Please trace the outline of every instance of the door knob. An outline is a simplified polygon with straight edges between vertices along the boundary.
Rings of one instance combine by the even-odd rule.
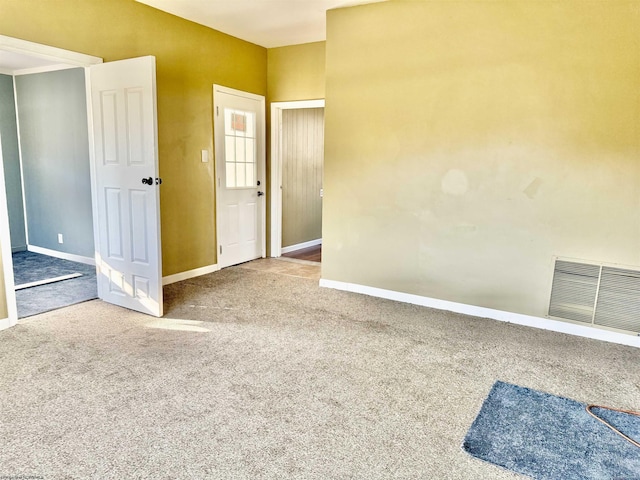
[[[154,179],[151,177],[147,177],[149,178],[144,178],[142,179],[142,183],[146,185],[153,185],[154,183]],[[162,184],[162,179],[160,178],[155,178],[155,184],[158,185]]]
[[[258,198],[259,197],[264,195],[264,192],[258,191],[257,194]]]

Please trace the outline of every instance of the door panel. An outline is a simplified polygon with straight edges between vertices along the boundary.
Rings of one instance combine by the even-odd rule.
[[[264,97],[215,86],[214,90],[216,163],[218,264],[222,268],[265,256],[265,189],[264,176],[265,164],[264,151]]]
[[[228,214],[227,223],[227,231],[226,246],[227,248],[238,245],[240,241],[240,237],[239,233],[240,227],[240,221],[239,206],[236,204],[227,204],[227,210]]]
[[[147,217],[146,213],[149,209],[148,204],[148,195],[146,191],[138,190],[133,190],[128,193],[130,193],[131,229],[132,262],[144,265],[149,265],[149,251],[148,253],[149,242],[147,224]]]
[[[99,297],[108,302],[156,316],[162,316],[162,275],[160,238],[157,146],[155,71],[155,57],[143,57],[98,65],[90,67],[97,195],[99,249],[98,274]]]
[[[244,216],[245,220],[242,225],[243,229],[243,233],[242,237],[244,242],[251,243],[255,243],[257,239],[257,202],[249,202],[244,206],[245,210]]]

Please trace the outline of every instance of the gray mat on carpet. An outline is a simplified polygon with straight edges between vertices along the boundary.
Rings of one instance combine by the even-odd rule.
[[[464,440],[463,449],[475,457],[536,479],[640,479],[640,449],[617,434],[587,413],[583,403],[534,390],[498,381],[494,385]],[[593,409],[594,413],[610,423],[623,433],[634,439],[640,438],[640,417],[602,409]]]
[[[13,254],[14,274],[14,280],[16,285],[24,284],[75,273],[82,273],[81,277],[71,279],[16,291],[16,297],[18,309],[18,317],[23,318],[78,303],[97,298],[97,284],[95,268],[93,266],[30,252],[18,252]]]

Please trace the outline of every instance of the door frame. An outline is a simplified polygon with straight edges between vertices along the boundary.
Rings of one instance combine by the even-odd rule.
[[[214,123],[213,127],[214,151],[213,159],[214,161],[214,173],[213,180],[215,195],[215,208],[216,218],[215,222],[216,240],[216,262],[219,266],[219,254],[221,246],[220,239],[220,215],[219,186],[217,182],[218,176],[217,166],[218,160],[216,152],[218,147],[215,143],[215,134],[218,103],[216,92],[227,94],[258,101],[259,103],[259,111],[257,115],[258,123],[256,133],[259,139],[259,147],[256,153],[259,166],[264,176],[263,181],[267,184],[266,159],[266,115],[265,111],[266,105],[265,97],[263,96],[231,88],[216,84],[213,84],[213,115]],[[266,201],[264,201],[260,207],[261,211],[261,241],[260,250],[262,259],[266,257]]]
[[[53,71],[68,68],[83,67],[85,71],[85,94],[87,102],[89,145],[90,177],[92,197],[92,203],[93,219],[97,218],[95,165],[94,165],[95,155],[93,149],[94,143],[92,127],[90,78],[88,72],[91,65],[103,63],[103,59],[101,58],[15,38],[0,35],[0,50],[34,57],[53,62],[49,67],[37,68],[37,72]],[[7,305],[8,315],[7,319],[0,319],[0,330],[14,326],[18,320],[17,307],[14,286],[13,264],[12,262],[8,212],[6,208],[2,208],[2,202],[6,203],[6,188],[4,176],[4,169],[0,174],[0,221],[0,239],[2,251],[5,292],[0,291],[0,295],[5,294]],[[94,221],[94,248],[97,257],[97,248],[98,242],[96,221]],[[14,76],[17,72],[4,72],[5,74]],[[35,69],[29,73],[36,73]],[[22,157],[19,161],[22,165]],[[4,168],[0,162],[0,168]]]
[[[11,241],[10,236],[8,210],[5,187],[4,167],[2,149],[2,139],[0,134],[0,237],[0,252],[3,268],[6,307],[7,313],[7,318],[0,319],[0,330],[10,327],[17,323],[17,308],[13,270]]]
[[[283,102],[271,102],[271,167],[270,190],[271,229],[270,256],[276,258],[282,256],[282,172],[283,168],[282,149],[282,111],[287,110],[313,108],[325,108],[325,99],[319,99],[315,100],[310,100]]]

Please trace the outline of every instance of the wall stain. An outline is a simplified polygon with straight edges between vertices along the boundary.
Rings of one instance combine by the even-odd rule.
[[[536,177],[523,191],[523,192],[528,198],[533,199],[535,198],[538,192],[541,185],[542,185],[542,181],[540,178]]]

